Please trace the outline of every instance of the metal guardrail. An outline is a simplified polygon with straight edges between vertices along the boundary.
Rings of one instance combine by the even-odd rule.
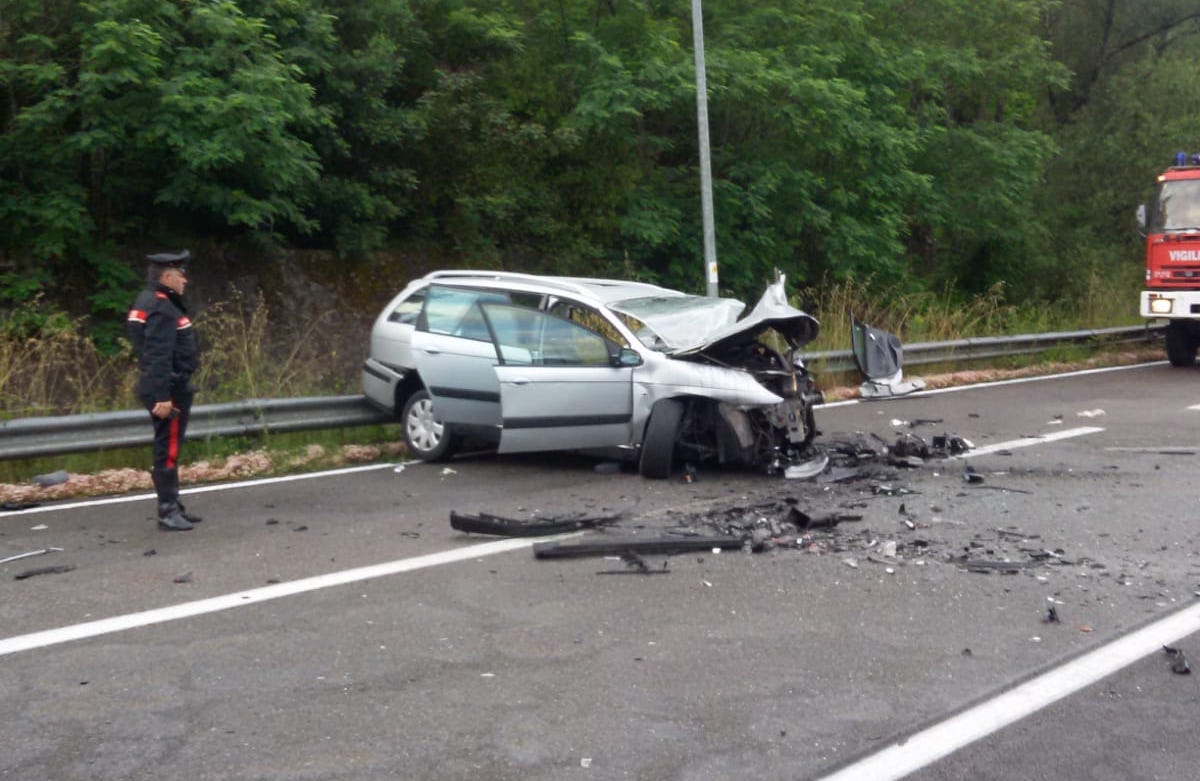
[[[189,438],[217,437],[339,428],[388,422],[394,418],[370,405],[363,396],[338,396],[289,399],[260,399],[226,404],[198,405],[192,408],[188,429]],[[0,424],[0,460],[150,445],[153,439],[148,413],[142,410],[17,419]]]
[[[193,406],[188,434],[192,438],[200,438],[327,429],[387,423],[394,418],[370,405],[362,395],[287,399],[261,399],[225,404]],[[14,459],[150,445],[153,439],[147,411],[140,410],[18,419],[0,423],[0,459]],[[904,366],[977,360],[1041,352],[1056,345],[1147,341],[1162,336],[1163,327],[1149,325],[1015,336],[974,338],[943,342],[904,344]],[[836,372],[856,370],[851,351],[814,352],[803,357],[809,363],[824,361],[824,371]]]
[[[903,363],[905,367],[1035,354],[1059,345],[1097,343],[1109,345],[1116,343],[1143,342],[1162,337],[1165,327],[1160,325],[1133,326],[996,337],[980,337],[941,342],[903,344]],[[850,350],[809,353],[803,357],[808,365],[824,360],[824,370],[830,372],[854,371],[858,368]]]

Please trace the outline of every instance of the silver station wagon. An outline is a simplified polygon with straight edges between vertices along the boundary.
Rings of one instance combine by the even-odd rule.
[[[813,406],[821,397],[799,357],[799,347],[815,338],[820,327],[815,318],[789,305],[781,276],[747,315],[742,301],[695,296],[649,284],[611,280],[463,270],[434,272],[411,283],[385,307],[374,323],[363,371],[364,393],[372,403],[399,416],[410,455],[429,461],[445,460],[474,438],[503,453],[535,451],[620,449],[637,458],[641,475],[665,479],[682,462],[738,464],[777,473],[813,460]]]

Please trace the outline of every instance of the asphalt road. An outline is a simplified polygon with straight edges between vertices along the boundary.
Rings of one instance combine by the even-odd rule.
[[[64,550],[0,565],[0,779],[521,779],[772,779],[867,778],[1180,779],[1200,764],[1195,736],[1200,676],[1176,674],[1157,644],[1167,630],[1173,645],[1200,663],[1200,549],[1195,472],[1200,453],[1200,372],[1155,365],[819,409],[822,442],[840,441],[847,432],[963,435],[976,445],[975,455],[831,484],[707,470],[690,483],[595,471],[596,461],[578,456],[474,457],[442,465],[387,466],[287,481],[264,481],[189,494],[187,505],[207,518],[193,533],[158,533],[146,496],[0,514],[0,557],[53,546]],[[607,559],[535,560],[528,542],[458,534],[447,525],[450,510],[521,517],[622,513],[610,536],[654,538],[670,529],[712,534],[719,526],[776,517],[793,505],[812,515],[835,512],[862,516],[769,550],[644,557],[652,576]],[[1009,703],[1015,692],[1028,704],[1066,681],[1066,693],[1020,710]],[[14,579],[31,568],[72,565],[68,572]],[[1150,634],[1126,662],[1120,656],[1136,631]],[[966,465],[984,478],[967,484]]]

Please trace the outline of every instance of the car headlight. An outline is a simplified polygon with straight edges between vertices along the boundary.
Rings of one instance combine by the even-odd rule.
[[[1156,314],[1171,314],[1173,306],[1173,299],[1162,297],[1151,297],[1149,301],[1149,308],[1151,313]]]

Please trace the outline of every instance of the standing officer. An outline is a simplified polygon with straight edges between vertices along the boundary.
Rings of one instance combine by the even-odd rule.
[[[158,525],[163,529],[175,531],[192,529],[203,518],[187,512],[179,501],[178,457],[186,431],[194,393],[189,380],[198,367],[198,348],[197,339],[182,298],[187,282],[185,266],[191,255],[186,249],[180,252],[148,255],[147,285],[137,297],[127,317],[127,332],[139,362],[140,375],[137,390],[140,399],[150,413],[154,429],[153,466],[151,474],[158,498]]]

